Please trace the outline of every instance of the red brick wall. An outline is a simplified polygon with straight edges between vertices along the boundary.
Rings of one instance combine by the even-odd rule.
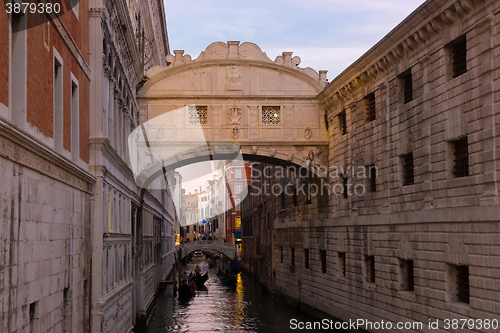
[[[8,96],[9,74],[9,27],[10,23],[9,22],[8,15],[4,9],[0,10],[0,102],[8,106]]]
[[[80,106],[80,158],[89,163],[89,149],[88,145],[89,129],[89,80],[53,25],[51,23],[50,32],[50,45],[48,50],[44,42],[44,25],[39,25],[28,29],[28,92],[27,119],[29,123],[35,126],[44,134],[49,137],[53,137],[53,47],[57,50],[63,60],[63,148],[71,152],[71,73],[79,80]],[[88,64],[89,50],[88,0],[80,0],[79,20],[71,11],[60,17],[61,21],[72,36]]]

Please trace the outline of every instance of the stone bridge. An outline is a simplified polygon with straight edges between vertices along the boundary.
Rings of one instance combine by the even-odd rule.
[[[236,244],[226,243],[218,241],[212,240],[205,240],[203,241],[194,241],[182,244],[176,247],[178,251],[181,250],[181,259],[190,253],[199,250],[209,250],[216,251],[223,254],[229,258],[234,259],[235,257],[239,257],[240,253]]]
[[[179,51],[167,57],[168,66],[152,68],[147,74],[148,79],[138,92],[141,125],[129,135],[129,154],[137,185],[146,188],[165,172],[182,166],[207,160],[238,159],[284,165],[291,165],[308,168],[312,165],[328,166],[328,134],[325,122],[324,111],[318,103],[317,96],[323,89],[326,83],[326,71],[317,72],[310,68],[299,68],[300,58],[285,51],[273,61],[254,43],[218,42],[210,45],[195,60]]]

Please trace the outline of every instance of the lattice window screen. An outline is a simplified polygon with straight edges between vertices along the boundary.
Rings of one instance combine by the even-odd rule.
[[[205,125],[203,124],[208,124],[208,110],[207,106],[189,106],[189,124],[200,124]]]
[[[280,123],[280,106],[263,106],[262,109],[262,124],[271,124],[275,125]]]

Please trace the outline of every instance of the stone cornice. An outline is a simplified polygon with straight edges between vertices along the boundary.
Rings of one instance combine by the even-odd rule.
[[[97,179],[92,174],[76,165],[72,162],[63,157],[50,148],[40,143],[30,135],[21,131],[0,119],[0,138],[5,138],[14,143],[12,149],[6,146],[0,151],[0,156],[38,172],[56,180],[67,184],[84,192],[91,193],[91,188]],[[29,156],[16,150],[15,146],[20,146],[34,155]],[[72,182],[67,175],[72,175],[84,182]]]
[[[135,182],[132,170],[128,166],[117,153],[110,144],[108,138],[92,138],[89,140],[90,146],[96,146],[92,149],[100,150],[105,158],[116,168],[118,169],[120,173],[124,175],[131,181]]]
[[[331,109],[337,105],[344,102],[361,89],[392,69],[403,59],[414,53],[425,44],[436,37],[446,26],[452,26],[484,2],[491,2],[491,0],[428,0],[416,10],[381,40],[331,82],[318,96],[319,101],[325,109]]]

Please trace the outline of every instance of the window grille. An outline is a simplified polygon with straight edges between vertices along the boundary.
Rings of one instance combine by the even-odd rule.
[[[279,247],[280,253],[280,262],[282,263],[284,262],[283,257],[283,247],[281,246]],[[260,248],[259,246],[256,248]]]
[[[339,264],[338,268],[339,274],[341,277],[345,277],[346,273],[345,269],[346,261],[346,254],[339,251],[338,256],[339,261],[338,259]]]
[[[308,269],[309,269],[309,249],[304,249],[304,258],[305,268]]]
[[[327,269],[326,264],[326,250],[322,250],[320,251],[321,263],[321,269],[322,273],[326,273]]]
[[[410,291],[414,291],[414,277],[413,260],[401,260],[400,265],[400,266],[402,273],[404,282],[403,287],[404,290]]]
[[[405,186],[414,184],[414,170],[413,155],[414,154],[410,153],[403,156],[402,155],[403,169],[403,186]]]
[[[372,121],[376,119],[375,99],[375,94],[373,93],[371,93],[364,98],[366,106],[367,118],[368,121]]]
[[[453,78],[457,77],[467,72],[467,47],[466,40],[465,36],[458,40],[452,48],[453,66]]]
[[[291,255],[291,266],[294,267],[295,265],[295,251],[294,247],[290,247]]]
[[[458,298],[459,302],[465,303],[469,303],[470,296],[469,275],[469,267],[467,266],[458,266]]]
[[[263,106],[262,109],[262,124],[269,125],[276,125],[280,123],[280,106]]]
[[[404,89],[404,102],[405,104],[413,100],[413,83],[411,69],[410,69],[403,74],[402,73],[402,77]]]
[[[376,193],[376,184],[377,170],[375,166],[376,165],[371,165],[369,166],[368,166],[370,181],[370,192],[374,193],[375,191]]]
[[[468,140],[466,136],[458,140],[454,141],[453,140],[454,160],[454,166],[453,173],[455,177],[464,177],[469,176],[468,150]]]
[[[338,114],[339,123],[341,135],[345,135],[347,132],[346,114],[345,111],[342,111],[342,112]]]
[[[343,180],[343,194],[344,198],[348,199],[348,180],[347,176],[342,176]]]
[[[208,124],[208,107],[206,106],[189,106],[189,124],[199,124],[203,125]]]
[[[366,278],[368,282],[376,283],[375,282],[375,261],[374,256],[365,256],[366,270]]]

